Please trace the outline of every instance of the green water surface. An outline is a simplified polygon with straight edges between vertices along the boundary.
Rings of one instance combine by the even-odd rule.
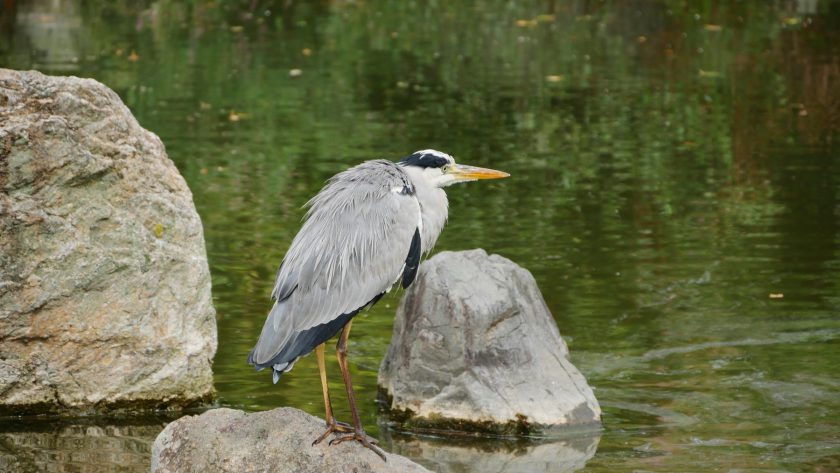
[[[289,405],[324,415],[315,357],[306,357],[275,387],[266,372],[256,373],[245,362],[264,320],[276,268],[299,226],[304,204],[332,174],[368,158],[398,159],[417,149],[436,148],[453,154],[460,162],[506,170],[512,178],[449,188],[450,219],[436,250],[483,248],[511,259],[533,273],[578,366],[593,387],[604,411],[602,431],[540,442],[434,439],[392,431],[376,405],[376,375],[390,338],[399,292],[357,318],[351,338],[352,371],[365,427],[391,449],[439,471],[748,472],[839,471],[840,462],[840,1],[549,1],[497,2],[441,1],[360,2],[238,1],[54,1],[4,2],[0,19],[0,66],[95,78],[117,91],[143,126],[158,134],[189,185],[204,226],[220,332],[214,367],[218,405],[254,411]],[[170,418],[1,421],[0,464],[31,471],[147,471],[152,440]],[[330,353],[332,390],[341,393],[340,375]],[[333,398],[339,418],[350,419],[342,395]]]

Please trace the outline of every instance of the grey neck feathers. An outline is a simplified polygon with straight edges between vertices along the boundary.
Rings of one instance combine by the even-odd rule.
[[[422,176],[423,170],[407,166],[405,169],[415,188],[416,196],[420,204],[422,221],[421,240],[421,246],[423,253],[429,252],[434,246],[448,218],[448,200],[444,190],[433,185]]]

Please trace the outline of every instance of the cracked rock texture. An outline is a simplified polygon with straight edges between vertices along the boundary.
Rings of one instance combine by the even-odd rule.
[[[167,155],[159,138],[141,127],[114,91],[93,80],[0,69],[0,411],[15,413],[81,411],[136,405],[160,406],[190,403],[213,395],[211,362],[216,349],[216,328],[202,226],[187,185]]]
[[[391,343],[380,368],[378,384],[389,404],[392,419],[408,429],[481,431],[509,435],[545,434],[556,428],[599,424],[601,411],[592,390],[579,370],[569,361],[567,348],[531,274],[508,259],[479,250],[458,252],[441,252],[422,264],[417,278],[403,298],[398,309]]]
[[[186,416],[168,425],[155,440],[152,452],[152,473],[198,472],[211,472],[336,473],[386,473],[391,472],[422,473],[430,471],[398,455],[386,453],[387,461],[383,461],[377,454],[355,442],[346,442],[330,446],[327,440],[313,447],[312,442],[325,430],[325,422],[300,410],[287,407],[249,414],[239,410],[223,408],[208,411],[198,416]]]

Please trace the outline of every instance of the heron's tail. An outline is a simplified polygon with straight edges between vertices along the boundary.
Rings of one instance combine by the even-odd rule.
[[[293,360],[290,362],[277,363],[272,365],[271,362],[264,364],[257,363],[255,359],[255,349],[252,349],[248,357],[248,363],[255,367],[256,371],[261,371],[271,365],[273,383],[276,384],[278,383],[282,374],[283,373],[291,370],[294,364],[297,359]]]

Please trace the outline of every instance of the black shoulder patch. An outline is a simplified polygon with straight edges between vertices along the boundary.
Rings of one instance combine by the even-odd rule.
[[[411,285],[415,278],[419,267],[421,252],[421,236],[420,238],[419,227],[413,236],[408,254],[406,258],[402,281],[403,288],[406,288]]]
[[[434,154],[428,153],[417,152],[400,161],[400,164],[420,167],[425,168],[431,167],[434,168],[439,168],[451,163],[445,158]]]

